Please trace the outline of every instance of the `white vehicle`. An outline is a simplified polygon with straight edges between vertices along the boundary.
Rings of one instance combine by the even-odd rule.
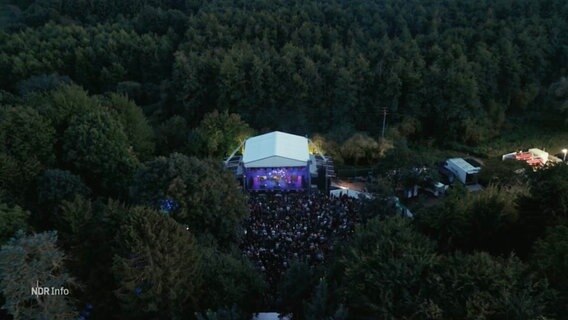
[[[446,161],[444,167],[453,173],[457,179],[465,185],[476,184],[478,183],[478,175],[482,167],[477,166],[461,158],[453,158]]]

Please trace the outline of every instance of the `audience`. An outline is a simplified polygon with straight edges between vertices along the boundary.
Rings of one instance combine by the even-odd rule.
[[[241,247],[244,254],[264,273],[269,285],[273,288],[293,261],[302,261],[315,266],[325,261],[327,256],[333,248],[335,241],[348,237],[353,231],[359,207],[359,201],[346,196],[339,198],[330,197],[320,193],[306,194],[286,193],[284,194],[251,194],[249,199],[250,217],[245,221],[244,230],[245,235]]]

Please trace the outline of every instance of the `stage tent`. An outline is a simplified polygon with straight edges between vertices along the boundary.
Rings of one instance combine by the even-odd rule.
[[[301,136],[276,131],[250,138],[245,142],[244,153],[242,161],[245,168],[292,167],[306,167],[310,158],[308,143],[308,139]]]
[[[288,316],[281,315],[275,312],[266,312],[264,313],[259,313],[253,316],[252,320],[290,320],[292,319]]]

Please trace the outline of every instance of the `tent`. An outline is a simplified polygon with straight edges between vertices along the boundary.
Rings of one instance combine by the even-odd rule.
[[[282,316],[282,318],[279,317],[281,316],[277,313],[273,312],[268,312],[266,313],[258,313],[251,319],[254,320],[290,320],[290,318],[286,316]]]
[[[249,138],[245,143],[243,159],[244,168],[294,167],[306,167],[310,158],[308,143],[308,139],[301,136],[300,136],[277,131]]]
[[[342,189],[338,189],[330,191],[330,195],[336,197],[340,197],[344,195],[346,195],[349,197],[358,199],[362,197],[366,198],[367,199],[371,199],[374,197],[370,194],[365,192],[355,191],[357,190],[346,189],[340,188]]]

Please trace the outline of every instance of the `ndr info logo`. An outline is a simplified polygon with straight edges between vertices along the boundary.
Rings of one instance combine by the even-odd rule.
[[[52,296],[64,296],[69,295],[69,289],[62,287],[58,288],[52,287],[45,287],[39,286],[39,281],[37,281],[35,287],[31,287],[31,295],[38,296],[45,296],[43,295]]]

